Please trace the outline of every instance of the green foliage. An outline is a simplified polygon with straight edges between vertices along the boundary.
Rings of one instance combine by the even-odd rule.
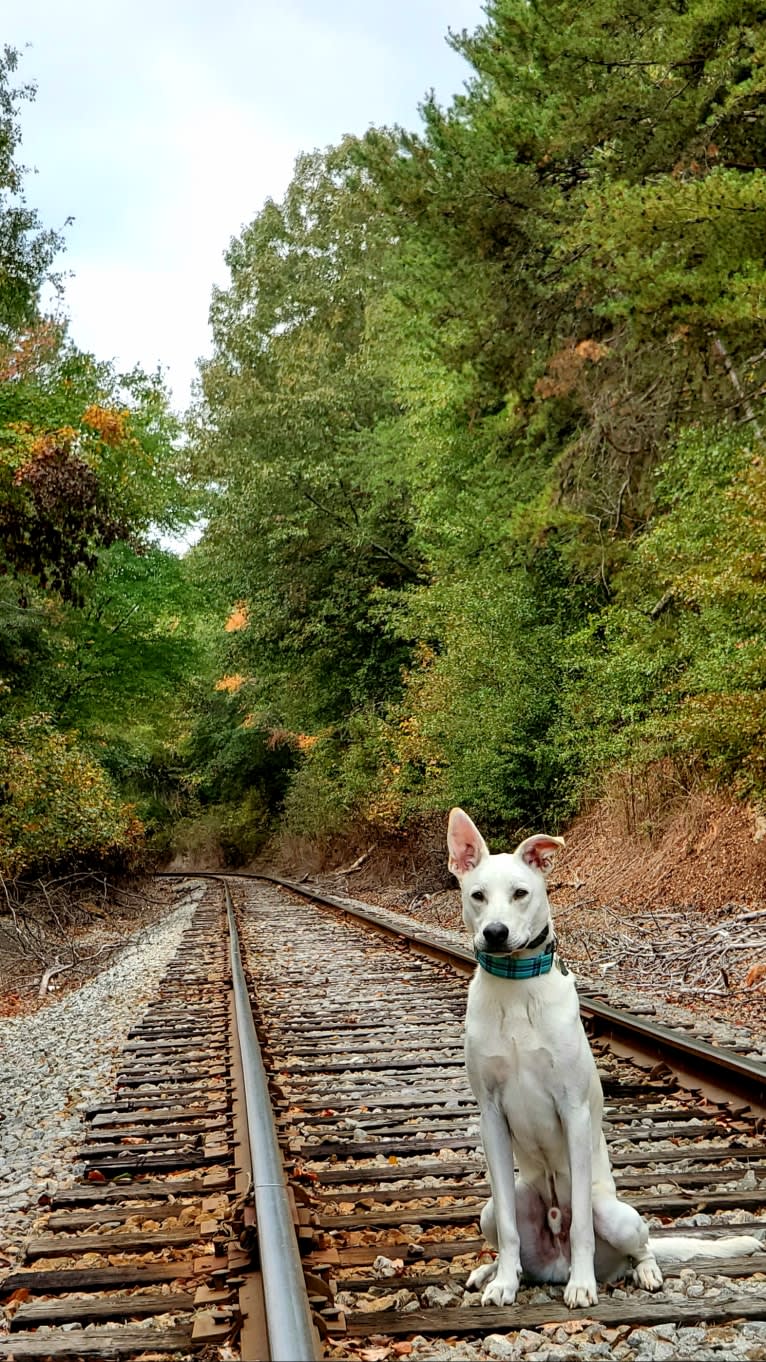
[[[759,5],[697,0],[686,6],[491,0],[483,27],[453,40],[474,66],[474,78],[448,109],[426,100],[420,133],[378,128],[322,156],[302,158],[283,204],[268,204],[230,251],[231,286],[214,296],[215,356],[206,368],[193,437],[197,470],[217,486],[196,567],[241,617],[220,651],[220,669],[258,714],[303,740],[281,798],[288,827],[323,833],[356,813],[391,824],[457,800],[520,829],[558,821],[598,790],[610,769],[676,762],[761,799],[763,656],[764,491],[759,452],[766,365],[764,342],[764,16]]]
[[[74,735],[57,732],[44,715],[6,726],[0,735],[0,876],[8,879],[48,869],[51,865],[103,862],[129,863],[140,847],[143,829],[131,806],[121,803],[102,769],[78,744]]]
[[[452,40],[473,65],[473,78],[447,109],[427,98],[420,132],[382,128],[299,159],[283,202],[268,202],[228,249],[229,284],[212,295],[213,348],[184,442],[156,377],[114,374],[35,312],[54,241],[20,205],[12,53],[0,67],[0,257],[17,263],[0,278],[0,704],[9,733],[43,733],[57,759],[100,774],[89,834],[65,846],[56,809],[13,823],[39,778],[30,768],[2,808],[20,857],[100,855],[123,838],[109,779],[136,804],[158,846],[200,859],[249,860],[276,826],[322,838],[358,816],[391,827],[457,801],[518,832],[557,824],[624,771],[645,805],[674,780],[722,781],[745,798],[766,801],[766,477],[762,434],[766,385],[764,214],[766,19],[756,0],[630,1],[490,0],[482,27]],[[203,509],[206,533],[182,564],[154,546],[157,527],[171,528]]]
[[[549,732],[557,710],[558,648],[560,637],[555,619],[540,620],[528,575],[520,571],[504,572],[486,564],[455,582],[435,583],[407,605],[406,626],[417,626],[421,642],[415,651],[403,701],[391,710],[391,758],[385,772],[388,797],[401,814],[439,809],[466,802],[483,809],[487,818],[523,824],[555,809],[557,784],[561,777],[556,751],[549,743]]]
[[[0,343],[35,319],[40,288],[46,278],[56,282],[50,273],[50,267],[62,244],[60,234],[42,227],[37,213],[26,205],[23,189],[24,168],[16,161],[20,140],[19,114],[20,105],[34,96],[34,86],[17,86],[13,83],[18,64],[18,52],[6,44],[0,51]]]
[[[182,687],[202,664],[203,640],[197,620],[202,606],[179,561],[151,542],[159,527],[173,528],[191,513],[192,504],[183,481],[184,466],[176,446],[177,427],[159,383],[137,372],[124,377],[74,349],[59,328],[43,321],[17,337],[2,357],[5,381],[0,384],[0,567],[4,573],[0,595],[0,712],[11,718],[44,714],[64,734],[78,732],[91,753],[119,782],[125,794],[136,802],[151,831],[169,819],[178,783],[172,779],[158,799],[157,768],[167,764],[167,747],[183,726]],[[50,862],[67,854],[51,823]]]
[[[183,817],[174,824],[168,848],[175,856],[205,867],[246,865],[264,848],[273,827],[267,802],[259,789],[252,789],[237,803],[213,805],[196,814]]]
[[[766,561],[766,485],[761,457],[753,454],[752,439],[742,428],[685,431],[657,472],[658,513],[615,583],[614,601],[566,644],[565,712],[557,737],[569,747],[572,763],[592,781],[611,765],[642,764],[668,756],[695,762],[717,779],[733,782],[740,793],[762,799],[766,796],[763,764],[766,613],[763,584]]]
[[[386,696],[397,683],[403,652],[380,640],[374,615],[374,593],[380,586],[392,591],[419,576],[417,557],[410,554],[407,495],[399,477],[368,478],[375,425],[393,410],[384,374],[363,348],[367,298],[375,292],[386,225],[372,213],[365,179],[341,149],[327,156],[302,157],[283,205],[269,204],[230,249],[231,288],[214,294],[212,313],[216,355],[202,370],[205,401],[194,430],[195,470],[217,484],[207,532],[193,559],[200,580],[215,584],[222,602],[247,601],[249,627],[231,638],[227,666],[251,674],[260,706],[271,706],[276,675],[283,689],[278,702],[285,723],[303,727],[331,723],[368,698]]]
[[[0,59],[0,768],[0,873],[9,876],[78,862],[133,859],[145,845],[145,835],[163,827],[189,798],[177,750],[184,726],[183,689],[192,673],[204,670],[204,607],[177,559],[155,547],[157,533],[187,523],[195,510],[178,420],[171,411],[160,379],[137,370],[124,375],[74,347],[61,324],[39,314],[38,295],[60,242],[23,203],[21,168],[17,165],[19,102],[34,92],[11,88],[17,55],[7,49]]]

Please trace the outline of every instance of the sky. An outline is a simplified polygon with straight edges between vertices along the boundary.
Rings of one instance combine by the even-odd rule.
[[[287,188],[297,154],[337,142],[346,132],[361,133],[371,124],[418,125],[417,104],[431,87],[443,103],[461,89],[471,70],[446,42],[447,30],[474,29],[484,16],[477,0],[198,0],[13,0],[4,17],[2,41],[22,51],[17,78],[37,84],[36,101],[22,106],[21,163],[34,168],[25,193],[46,227],[65,228],[65,307],[75,343],[122,368],[163,366],[177,407],[186,406],[198,358],[209,350],[208,313],[212,285],[227,283],[224,252],[231,238],[256,215],[267,197],[279,199]]]

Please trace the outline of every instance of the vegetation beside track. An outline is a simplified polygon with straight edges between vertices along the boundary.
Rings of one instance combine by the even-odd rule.
[[[214,349],[183,439],[157,379],[123,374],[76,350],[38,304],[60,243],[20,201],[14,53],[0,69],[2,219],[11,259],[0,292],[0,548],[4,566],[0,594],[0,748],[26,756],[0,802],[1,873],[200,846],[227,863],[251,859],[271,835],[325,839],[354,822],[391,833],[460,801],[489,827],[559,827],[605,790],[634,810],[637,837],[654,838],[666,810],[702,789],[721,789],[760,810],[766,799],[764,349],[764,19],[759,5],[698,0],[681,10],[657,0],[635,11],[606,0],[588,8],[491,0],[481,29],[453,39],[473,69],[466,90],[445,109],[426,98],[420,130],[377,129],[301,159],[282,203],[268,202],[228,249],[229,284],[212,295]],[[91,794],[78,796],[79,820],[43,778],[63,745]],[[153,537],[203,509],[206,532],[182,563],[157,547]]]

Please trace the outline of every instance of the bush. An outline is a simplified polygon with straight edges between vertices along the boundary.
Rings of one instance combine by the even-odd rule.
[[[7,727],[0,737],[0,874],[9,878],[84,861],[133,861],[143,845],[143,826],[135,816],[133,806],[120,802],[103,769],[79,746],[75,735],[56,732],[47,716],[37,715]]]

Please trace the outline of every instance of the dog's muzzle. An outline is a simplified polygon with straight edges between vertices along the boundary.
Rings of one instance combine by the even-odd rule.
[[[497,920],[486,925],[483,930],[484,947],[489,952],[501,952],[505,953],[508,949],[509,928]]]

